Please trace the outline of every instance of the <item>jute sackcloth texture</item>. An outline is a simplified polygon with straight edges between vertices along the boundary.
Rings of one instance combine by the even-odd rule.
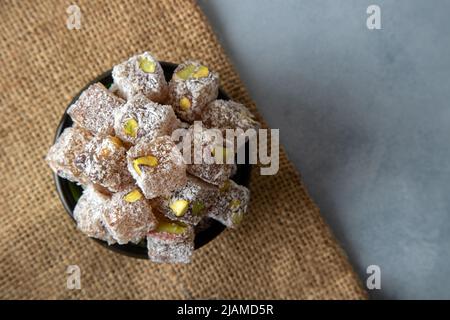
[[[193,57],[201,60],[220,73],[222,86],[232,98],[247,105],[256,113],[255,107],[196,3],[191,1],[76,1],[82,15],[80,31],[66,28],[67,8],[73,1],[2,1],[0,5],[0,140],[0,207],[1,213],[0,234],[0,298],[46,299],[61,298],[148,298],[152,299],[267,298],[295,299],[338,298],[358,299],[367,297],[358,279],[300,181],[298,174],[281,149],[280,170],[276,176],[259,176],[259,170],[253,170],[251,186],[252,197],[249,217],[238,231],[224,231],[217,239],[195,253],[193,263],[189,265],[160,265],[119,255],[103,248],[79,232],[64,211],[56,193],[50,170],[43,159],[52,142],[57,124],[71,98],[89,81],[131,55],[148,50],[161,60],[176,62]],[[67,290],[67,265],[78,265],[81,270],[81,290]]]

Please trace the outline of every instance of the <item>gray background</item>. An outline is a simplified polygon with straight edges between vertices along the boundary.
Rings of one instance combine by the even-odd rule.
[[[375,264],[381,267],[381,290],[370,291],[372,298],[450,298],[450,279],[448,275],[450,260],[450,203],[448,195],[450,188],[450,107],[450,33],[450,1],[402,0],[381,1],[349,0],[213,0],[199,0],[200,4],[264,116],[273,128],[280,128],[280,136],[290,158],[301,172],[306,186],[365,283],[367,265]],[[382,30],[368,30],[366,26],[366,9],[371,3],[381,6]]]

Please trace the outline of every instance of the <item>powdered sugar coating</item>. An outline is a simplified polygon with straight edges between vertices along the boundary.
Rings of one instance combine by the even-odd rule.
[[[248,205],[250,198],[250,190],[243,186],[236,184],[234,181],[230,180],[220,187],[220,195],[217,200],[208,212],[207,216],[217,220],[229,228],[237,228],[246,214]]]
[[[82,153],[76,156],[75,160],[75,164],[92,183],[97,184],[107,189],[111,192],[116,192],[129,185],[134,184],[131,174],[127,171],[126,156],[126,149],[117,138],[101,135],[97,135],[87,144]]]
[[[191,142],[192,146],[191,153],[191,160],[187,167],[187,172],[209,183],[216,185],[220,185],[236,173],[237,167],[235,163],[217,163],[216,159],[212,155],[215,148],[218,144],[215,139],[215,136],[212,131],[201,129],[203,130],[194,131],[194,126],[191,126],[188,130],[184,138]],[[208,153],[213,159],[209,162],[205,161],[205,157]],[[193,144],[197,142],[202,148],[195,149]],[[196,151],[198,159],[203,159],[200,163],[196,163],[199,161],[195,161]],[[223,146],[227,147],[227,141],[224,139]]]
[[[55,143],[49,150],[47,155],[46,160],[51,169],[57,174],[62,177],[73,182],[77,182],[84,185],[87,181],[86,177],[82,172],[75,164],[75,160],[76,156],[82,153],[85,147],[92,138],[92,135],[88,132],[78,127],[69,127],[64,130]]]
[[[205,215],[216,200],[219,194],[218,192],[218,188],[203,181],[195,177],[188,175],[188,180],[186,185],[174,191],[170,197],[159,197],[151,200],[151,206],[163,214],[168,218],[172,220],[179,221],[192,225],[197,225]],[[188,201],[188,210],[180,217],[176,216],[170,207],[171,204],[178,200],[184,200]]]
[[[147,241],[148,255],[150,260],[157,263],[190,263],[194,250],[194,232],[193,227],[187,226],[186,230],[182,235],[153,231],[147,235]]]
[[[169,196],[173,191],[187,183],[186,172],[186,165],[181,153],[173,142],[169,136],[163,136],[152,140],[142,139],[128,151],[127,156],[128,169],[131,173],[137,184],[141,189],[146,198],[151,199],[160,196]],[[140,167],[142,173],[139,175],[134,168],[133,161],[136,159],[145,156],[154,156],[157,160],[157,166],[149,166],[145,165]]]
[[[70,106],[67,112],[76,124],[94,133],[113,134],[114,131],[113,126],[114,120],[112,112],[126,102],[124,100],[116,96],[102,85],[101,83],[95,83],[87,88],[80,96],[76,102]]]
[[[83,192],[77,203],[73,212],[73,216],[77,223],[77,228],[87,235],[87,236],[103,240],[111,244],[115,243],[115,241],[107,230],[104,224],[102,215],[110,199],[107,195],[102,194],[95,190],[93,186],[89,184]]]
[[[205,181],[215,185],[219,185],[226,181],[230,177],[236,172],[236,165],[220,164],[191,164],[187,166],[187,172],[195,176],[200,178]]]
[[[112,73],[112,76],[117,87],[119,94],[129,100],[133,95],[142,94],[151,100],[157,102],[164,102],[166,98],[168,89],[163,70],[159,62],[148,52],[144,52],[144,53],[134,56],[118,65],[114,66]],[[144,72],[139,66],[141,59],[146,59],[155,64],[155,71],[151,73]]]
[[[153,139],[159,136],[170,135],[174,129],[178,127],[180,123],[170,105],[162,105],[152,101],[140,94],[133,97],[125,104],[116,110],[114,116],[115,121],[114,124],[115,131],[117,136],[124,141],[134,144],[140,139],[143,138]],[[124,129],[126,122],[131,119],[133,119],[137,122],[138,128],[135,137],[126,133]]]
[[[190,60],[179,65],[175,70],[171,80],[169,83],[169,101],[177,114],[182,120],[190,122],[200,119],[200,116],[205,106],[210,102],[217,98],[219,86],[219,75],[215,72],[209,70],[208,76],[200,78],[193,78],[191,77],[185,80],[177,77],[176,73],[181,70],[190,65],[197,67],[202,66],[201,62]],[[183,109],[180,105],[180,100],[184,97],[190,101],[191,106],[187,109]]]
[[[103,211],[103,220],[108,231],[119,244],[124,244],[130,242],[137,243],[143,239],[149,231],[154,229],[157,225],[157,221],[148,202],[144,197],[134,202],[127,202],[124,198],[127,194],[136,188],[128,188],[112,195],[111,201],[108,204],[107,209]]]
[[[253,114],[242,104],[229,100],[222,100],[218,99],[210,103],[205,107],[201,118],[205,126],[209,128],[218,128],[222,130],[229,129],[234,129],[241,128],[244,132],[248,129],[253,129],[257,130],[261,127],[260,123],[255,120]]]

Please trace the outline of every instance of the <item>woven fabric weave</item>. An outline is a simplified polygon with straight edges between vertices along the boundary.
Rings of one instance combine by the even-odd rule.
[[[44,162],[44,156],[52,143],[57,124],[71,98],[89,81],[131,55],[149,49],[159,60],[178,62],[191,57],[198,58],[220,73],[222,86],[232,98],[247,105],[256,113],[256,108],[196,3],[191,1],[108,1],[76,1],[82,13],[81,30],[69,30],[66,25],[70,1],[3,1],[0,5],[0,169],[0,209],[2,222],[0,226],[0,298],[43,299],[135,298],[142,299],[213,299],[217,298],[292,299],[359,299],[367,297],[344,253],[339,247],[299,179],[299,175],[282,149],[280,155],[280,170],[276,176],[260,176],[258,170],[252,170],[250,217],[238,231],[226,231],[195,254],[191,265],[156,265],[144,260],[138,260],[119,255],[103,248],[79,232],[65,212],[57,195],[50,170]],[[78,265],[81,270],[81,290],[67,290],[67,265]]]

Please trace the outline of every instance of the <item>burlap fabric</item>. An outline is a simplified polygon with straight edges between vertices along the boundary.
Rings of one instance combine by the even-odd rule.
[[[66,26],[67,8],[72,1],[3,1],[0,5],[0,109],[0,206],[1,214],[0,233],[0,298],[184,298],[279,298],[304,299],[327,298],[365,298],[365,293],[346,258],[328,229],[299,179],[299,175],[282,150],[279,173],[275,176],[261,176],[254,170],[251,183],[252,199],[250,211],[251,216],[238,232],[228,231],[196,253],[192,264],[185,266],[156,265],[147,261],[128,258],[104,249],[80,233],[66,214],[57,196],[50,171],[43,159],[52,142],[56,127],[65,108],[73,96],[90,80],[129,56],[147,49],[162,60],[178,62],[191,57],[199,58],[221,73],[222,87],[236,100],[246,104],[255,111],[255,107],[197,5],[190,1],[76,1],[82,12],[81,30],[68,30]],[[81,291],[66,290],[66,268],[74,263],[81,268]]]

